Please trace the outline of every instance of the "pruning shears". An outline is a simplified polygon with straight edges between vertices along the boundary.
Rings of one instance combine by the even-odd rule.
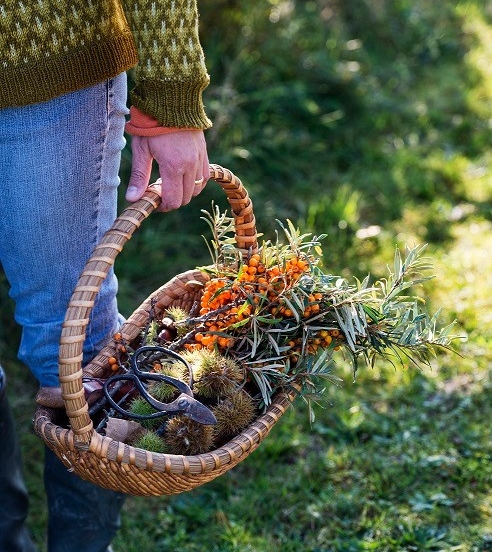
[[[104,382],[103,389],[107,400],[114,409],[124,416],[138,420],[145,420],[181,414],[199,423],[206,425],[215,425],[217,421],[211,410],[199,401],[194,398],[191,388],[193,384],[193,377],[191,368],[188,362],[178,354],[166,348],[158,346],[142,346],[135,351],[130,358],[130,366],[127,372],[111,376]],[[117,382],[124,385],[127,383],[132,384],[134,389],[157,411],[147,415],[133,413],[122,407],[119,403],[115,401],[111,393],[112,389]],[[142,355],[150,353],[153,360],[165,358],[171,358],[184,364],[190,376],[190,385],[179,379],[168,375],[142,370],[139,366],[138,360]],[[146,384],[150,382],[164,382],[176,388],[181,393],[175,400],[169,403],[164,403],[158,400],[149,393]]]

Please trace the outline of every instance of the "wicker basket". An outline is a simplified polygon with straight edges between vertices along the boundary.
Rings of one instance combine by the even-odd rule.
[[[238,464],[257,448],[290,405],[296,393],[278,393],[267,410],[240,434],[221,447],[209,452],[193,456],[187,456],[155,453],[136,448],[102,435],[95,431],[89,413],[81,376],[108,377],[108,358],[114,354],[114,344],[108,344],[82,372],[82,349],[89,317],[95,298],[117,255],[141,223],[157,206],[161,199],[151,186],[142,199],[126,208],[95,249],[79,280],[68,307],[60,341],[59,372],[63,400],[70,429],[59,425],[59,411],[41,407],[35,413],[34,424],[35,430],[68,468],[82,478],[105,488],[136,495],[169,495],[191,490],[216,478]],[[120,331],[127,342],[135,340],[147,322],[151,303],[157,299],[157,308],[164,309],[171,306],[180,306],[188,310],[200,297],[202,285],[209,277],[202,272],[194,269],[176,276],[157,290],[132,314]],[[216,165],[210,165],[210,175],[226,193],[234,220],[237,247],[245,253],[256,252],[258,248],[254,214],[251,201],[240,180],[228,170]]]

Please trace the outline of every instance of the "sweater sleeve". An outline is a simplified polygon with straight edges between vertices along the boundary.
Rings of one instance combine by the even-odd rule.
[[[199,41],[198,28],[198,13],[196,0],[123,0],[126,16],[132,30],[138,52],[139,61],[135,69],[135,86],[131,93],[132,105],[153,118],[162,126],[168,127],[205,129],[211,126],[203,105],[202,94],[209,82],[203,51]]]

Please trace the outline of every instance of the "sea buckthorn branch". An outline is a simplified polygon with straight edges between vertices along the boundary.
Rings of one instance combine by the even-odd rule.
[[[321,268],[322,250],[318,238],[311,239],[308,234],[301,234],[288,220],[286,225],[280,224],[288,243],[265,241],[258,253],[243,254],[235,248],[232,219],[223,215],[215,208],[206,221],[212,229],[213,239],[209,247],[214,265],[202,268],[210,276],[202,289],[198,305],[181,320],[174,323],[179,332],[165,345],[177,351],[210,351],[238,361],[245,369],[247,385],[255,385],[262,403],[266,407],[278,389],[296,382],[301,384],[301,393],[310,405],[323,393],[323,381],[338,382],[332,371],[337,352],[351,361],[355,374],[360,358],[370,367],[378,358],[428,364],[437,347],[449,347],[451,325],[441,330],[437,329],[437,314],[430,318],[421,308],[418,298],[402,293],[428,280],[422,273],[430,267],[427,259],[419,259],[424,247],[407,248],[404,260],[397,252],[390,276],[371,285],[368,277],[350,284],[346,278],[324,273]],[[154,335],[153,326],[146,334]]]

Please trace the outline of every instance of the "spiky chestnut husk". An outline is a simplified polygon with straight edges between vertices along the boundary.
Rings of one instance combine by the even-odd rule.
[[[164,313],[171,318],[175,323],[175,328],[179,337],[187,333],[189,329],[185,323],[188,317],[189,317],[189,313],[180,307],[176,306],[173,306],[168,308]]]
[[[212,448],[214,436],[213,426],[200,424],[184,416],[178,416],[169,420],[166,425],[165,438],[168,453],[182,455],[194,455],[203,453],[208,451]]]
[[[154,365],[154,371],[157,373],[171,376],[176,378],[181,379],[187,382],[189,381],[189,372],[184,363],[176,360],[171,360],[167,361],[156,362]]]
[[[243,390],[226,397],[220,401],[218,405],[212,408],[212,410],[217,420],[217,424],[213,427],[217,440],[227,439],[237,435],[254,420],[257,414],[255,403],[251,396]]]
[[[173,386],[168,383],[164,382],[153,382],[148,385],[147,389],[150,395],[156,399],[161,402],[167,403],[171,402],[179,396],[180,392]]]
[[[187,311],[178,306],[171,306],[166,309],[165,314],[166,315],[168,316],[176,322],[182,322],[186,320],[188,318],[189,314]]]
[[[190,364],[192,368],[195,380],[193,390],[197,395],[206,399],[216,400],[222,397],[237,391],[240,385],[244,382],[245,374],[245,370],[237,363],[233,359],[225,357],[216,351],[212,351],[204,349],[184,354],[186,359]]]
[[[167,452],[165,440],[153,431],[147,430],[139,437],[135,440],[132,446],[146,450],[152,452],[159,453],[163,453]]]
[[[171,402],[179,396],[180,392],[177,388],[166,382],[155,382],[151,381],[148,385],[148,391],[153,397],[162,402]],[[189,374],[188,372],[182,363],[165,362],[161,364],[157,363],[156,364],[154,369],[156,373],[170,376],[179,379],[188,383],[189,381]]]
[[[140,415],[147,415],[155,413],[157,411],[142,397],[135,397],[131,402],[128,409],[130,413]],[[151,429],[155,427],[162,420],[156,419],[134,419],[137,421],[146,429]]]

